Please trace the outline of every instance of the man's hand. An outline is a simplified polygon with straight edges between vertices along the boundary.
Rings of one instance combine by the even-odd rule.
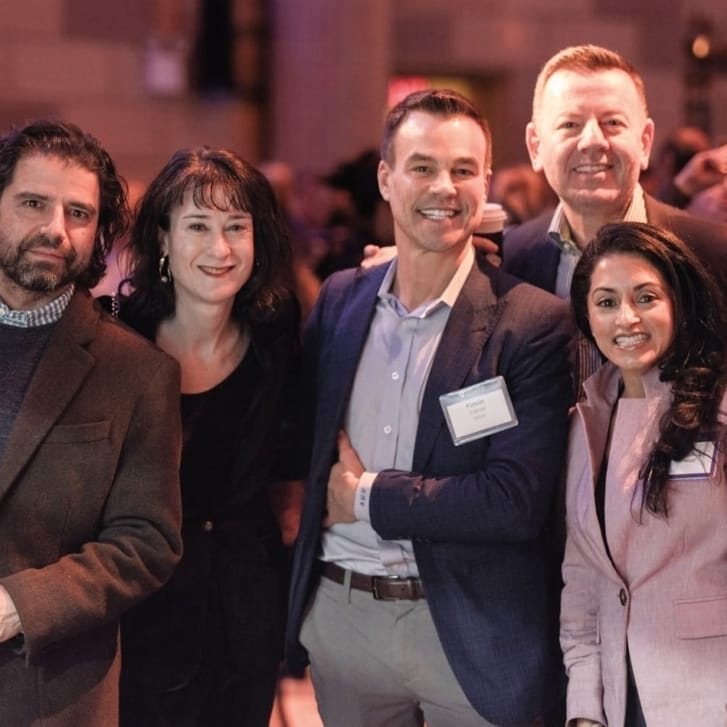
[[[340,431],[338,437],[338,450],[339,460],[332,466],[329,476],[327,494],[327,512],[323,522],[323,527],[329,527],[337,523],[352,523],[356,521],[354,513],[354,501],[357,485],[360,477],[364,470],[363,466],[347,435],[344,431]]]
[[[362,268],[366,269],[389,262],[395,257],[397,250],[395,246],[380,247],[374,244],[367,244],[364,248],[363,252],[364,256],[360,264]],[[475,248],[486,255],[491,264],[498,266],[502,263],[499,255],[499,248],[494,242],[484,236],[474,234],[472,240]]]
[[[397,250],[395,245],[381,247],[374,244],[366,244],[363,251],[364,256],[360,265],[362,268],[366,269],[389,262],[395,257]]]
[[[674,186],[687,197],[692,197],[701,191],[720,182],[727,174],[727,144],[719,147],[696,153],[674,178]]]
[[[473,244],[478,251],[486,255],[489,262],[496,267],[501,265],[500,251],[496,243],[491,240],[483,234],[474,233],[472,237]]]
[[[22,631],[22,626],[13,601],[6,589],[0,585],[0,642],[4,642],[14,637]]]

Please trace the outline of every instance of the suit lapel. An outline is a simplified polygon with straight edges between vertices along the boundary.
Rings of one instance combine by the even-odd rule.
[[[480,270],[476,260],[453,307],[441,338],[426,385],[421,407],[413,460],[415,470],[420,471],[424,469],[433,449],[434,443],[445,422],[439,400],[440,395],[462,388],[467,383],[467,378],[483,349],[500,315],[502,304],[493,291],[489,277]]]
[[[376,306],[378,291],[388,266],[382,266],[371,271],[358,274],[350,293],[349,299],[338,304],[342,311],[340,316],[335,322],[331,336],[331,357],[322,370],[327,379],[318,381],[318,386],[326,389],[324,394],[319,395],[319,406],[316,426],[320,431],[320,443],[325,443],[325,447],[315,447],[314,451],[327,452],[330,444],[335,450],[337,433],[342,424],[362,350],[365,343]],[[327,468],[331,461],[323,463]]]
[[[655,199],[648,195],[644,195],[644,199],[647,221],[652,225],[664,227],[671,229],[670,220],[669,207],[659,202]]]
[[[0,499],[2,499],[35,452],[40,444],[65,410],[94,365],[94,358],[83,347],[93,336],[98,315],[91,306],[84,293],[76,293],[55,329],[32,378],[7,443],[4,457],[0,462]]]
[[[504,270],[532,284],[551,292],[555,291],[557,275],[561,252],[560,248],[551,238],[549,231],[555,208],[550,208],[533,221],[516,226],[506,233],[504,247]],[[517,252],[515,261],[511,260],[511,256],[508,252],[508,239],[511,239]]]
[[[590,386],[589,399],[578,404],[577,409],[583,425],[587,449],[588,464],[592,479],[592,486],[580,493],[588,500],[579,504],[580,517],[586,520],[584,532],[591,534],[595,550],[598,554],[603,569],[610,571],[619,578],[621,577],[612,561],[604,540],[596,509],[596,487],[607,451],[611,418],[618,396],[617,389],[620,376],[617,369],[613,369],[609,366],[599,372],[598,384]],[[603,399],[597,395],[597,391],[608,391],[608,399]]]

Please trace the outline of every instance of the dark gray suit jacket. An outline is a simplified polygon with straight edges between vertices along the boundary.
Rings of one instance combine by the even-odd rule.
[[[557,639],[558,563],[553,563],[548,524],[564,456],[567,417],[571,388],[567,356],[572,334],[566,307],[560,300],[506,275],[479,258],[453,307],[430,372],[420,412],[412,472],[388,470],[377,474],[370,500],[371,523],[379,535],[386,539],[411,538],[430,608],[443,648],[458,680],[475,709],[492,722],[514,726],[541,714],[562,696],[564,678]],[[315,385],[315,420],[312,459],[293,572],[287,645],[290,667],[300,668],[308,659],[298,637],[306,603],[318,580],[317,559],[329,471],[336,458],[336,434],[343,421],[360,354],[369,330],[386,265],[369,271],[351,270],[330,277],[323,289],[306,331],[305,353],[308,382]],[[497,376],[504,376],[520,423],[515,428],[456,447],[453,443],[439,403],[439,395]]]

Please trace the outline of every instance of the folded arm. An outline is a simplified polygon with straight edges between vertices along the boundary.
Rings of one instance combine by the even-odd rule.
[[[506,331],[494,371],[504,377],[518,420],[518,426],[455,448],[443,419],[432,459],[432,471],[423,473],[386,470],[378,473],[370,492],[370,516],[372,525],[381,537],[388,539],[418,539],[447,542],[518,542],[531,540],[539,536],[552,504],[552,497],[562,470],[567,432],[567,414],[571,396],[570,372],[568,362],[572,330],[560,305],[545,309],[528,311],[528,321],[519,334]]]

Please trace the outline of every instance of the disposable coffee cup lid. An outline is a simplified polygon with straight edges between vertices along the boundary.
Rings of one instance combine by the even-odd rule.
[[[507,216],[502,206],[496,203],[485,203],[483,209],[483,213],[480,225],[478,231],[482,233],[493,233],[502,231],[507,219]]]

